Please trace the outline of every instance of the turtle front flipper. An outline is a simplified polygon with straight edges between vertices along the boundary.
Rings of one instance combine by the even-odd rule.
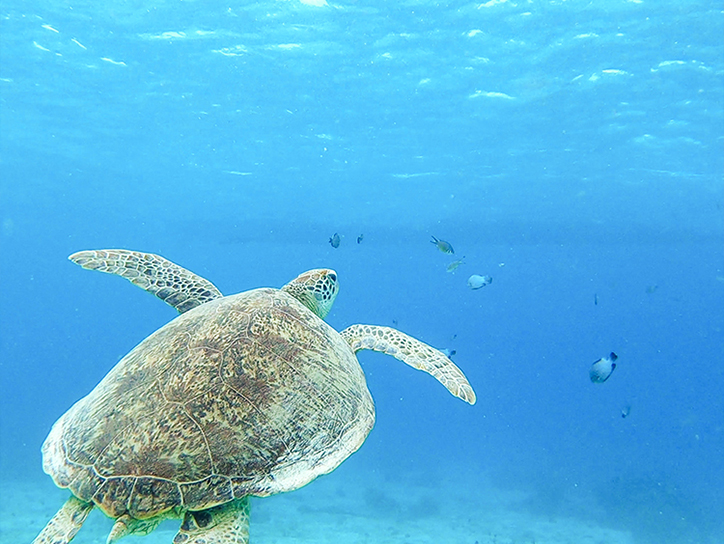
[[[158,255],[119,249],[111,250],[93,250],[81,251],[70,255],[68,259],[84,268],[121,276],[167,303],[181,313],[207,302],[223,296],[219,290],[209,281]]]
[[[81,527],[83,523],[94,506],[92,502],[86,502],[82,501],[75,496],[71,496],[40,533],[34,540],[32,544],[67,544],[73,539]]]
[[[365,349],[386,353],[417,369],[428,373],[434,377],[454,395],[472,405],[476,403],[476,396],[470,384],[460,369],[440,351],[408,335],[390,327],[367,325],[352,325],[340,333],[354,352]]]
[[[248,496],[206,510],[186,512],[182,525],[173,541],[174,544],[249,544],[249,531],[250,501]]]

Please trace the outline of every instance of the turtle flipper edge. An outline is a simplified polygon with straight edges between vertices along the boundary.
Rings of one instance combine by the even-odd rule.
[[[87,502],[83,501],[72,495],[64,504],[35,539],[32,544],[68,544],[75,536],[81,527],[83,523],[94,506],[92,502]]]
[[[426,372],[435,378],[455,396],[472,405],[476,403],[476,396],[472,387],[460,369],[440,351],[404,333],[389,327],[370,325],[352,325],[340,333],[355,353],[360,350],[367,349],[388,354],[416,369]]]
[[[250,500],[248,496],[214,507],[200,511],[186,512],[183,522],[173,541],[174,544],[249,544],[249,538]]]
[[[69,260],[84,268],[121,276],[167,303],[182,313],[206,302],[223,296],[219,290],[209,281],[158,255],[120,249],[90,250],[77,252],[69,256]]]

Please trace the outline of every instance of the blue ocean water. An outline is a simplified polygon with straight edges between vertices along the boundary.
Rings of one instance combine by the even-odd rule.
[[[394,326],[439,348],[449,348],[479,395],[473,408],[452,397],[434,380],[378,353],[359,353],[378,411],[377,425],[362,448],[334,472],[296,494],[335,485],[364,497],[369,518],[388,516],[401,533],[389,542],[423,542],[405,535],[427,515],[442,519],[452,507],[472,525],[490,506],[482,493],[491,488],[521,497],[508,508],[531,519],[573,519],[624,532],[636,543],[724,543],[724,104],[724,14],[719,2],[579,1],[405,2],[297,0],[255,3],[139,1],[116,3],[6,0],[0,7],[0,373],[0,501],[2,542],[30,542],[63,500],[42,470],[40,447],[53,422],[91,389],[126,352],[177,314],[171,308],[117,278],[83,271],[65,259],[80,249],[127,248],[160,254],[211,280],[227,295],[259,286],[280,286],[307,269],[324,266],[338,270],[342,290],[327,321],[338,330],[356,322]],[[492,529],[429,535],[432,542],[493,543]],[[613,350],[620,358],[608,382],[591,384],[589,365]],[[535,532],[532,526],[498,542],[590,542]],[[494,282],[475,292],[465,284],[470,274],[491,275]],[[428,242],[433,235],[453,243],[455,256],[442,254]],[[104,542],[108,526],[96,533],[84,527],[78,542]],[[424,508],[406,500],[407,488],[428,491]],[[17,489],[45,504],[38,515],[17,497]],[[335,231],[342,236],[338,249],[327,243]],[[453,274],[445,267],[464,256],[464,262]],[[348,542],[382,542],[362,534]],[[261,533],[256,542],[277,542]]]

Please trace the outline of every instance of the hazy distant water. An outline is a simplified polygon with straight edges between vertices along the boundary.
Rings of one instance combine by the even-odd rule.
[[[451,347],[480,399],[473,409],[452,398],[435,382],[379,354],[360,355],[378,407],[378,424],[356,460],[360,471],[373,468],[396,480],[421,474],[444,480],[446,473],[471,474],[532,493],[528,509],[606,521],[652,542],[719,542],[723,541],[724,373],[724,154],[724,16],[715,2],[578,2],[401,3],[353,2],[317,6],[294,2],[253,3],[46,3],[40,7],[12,1],[0,7],[0,372],[0,479],[41,480],[40,446],[51,424],[137,342],[175,316],[171,309],[121,280],[80,270],[64,259],[79,248],[124,247],[160,253],[212,280],[225,294],[263,285],[280,286],[305,269],[326,265],[339,271],[343,288],[329,321],[337,329],[359,321],[397,326],[439,347]],[[588,365],[613,350],[620,354],[619,367],[603,386],[588,381]],[[493,275],[492,285],[473,293],[465,284],[470,273]],[[453,242],[456,257],[442,255],[428,241],[431,234]],[[446,264],[465,255],[465,262],[454,275],[445,272]],[[335,231],[344,236],[338,250],[326,242]]]

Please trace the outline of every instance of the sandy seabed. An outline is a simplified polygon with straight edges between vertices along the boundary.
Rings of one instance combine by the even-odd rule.
[[[461,493],[459,486],[430,485],[396,482],[375,483],[373,478],[352,482],[346,477],[323,477],[303,489],[274,497],[255,499],[252,504],[251,544],[567,544],[636,544],[631,534],[575,518],[553,517],[531,514],[521,506],[526,500],[520,493],[476,488],[474,493]],[[49,479],[29,482],[0,482],[0,541],[6,544],[29,544],[67,497],[69,492],[55,488]],[[94,510],[73,542],[77,544],[104,544],[113,522],[99,511]],[[142,537],[128,537],[121,542],[144,544],[172,544],[179,521],[164,521],[152,534]]]

